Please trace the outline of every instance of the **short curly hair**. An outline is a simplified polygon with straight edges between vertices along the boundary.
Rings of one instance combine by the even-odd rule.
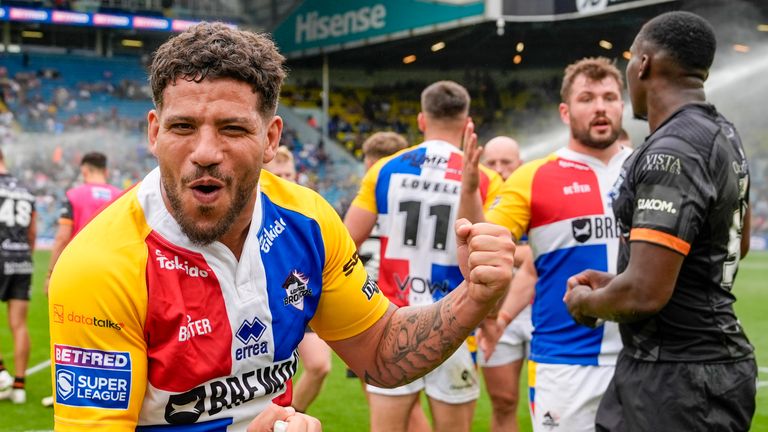
[[[714,31],[710,23],[703,18],[693,13],[682,11],[675,11],[662,14],[652,19],[644,25],[640,32],[640,37],[654,44],[668,53],[682,66],[687,69],[697,69],[707,71],[713,63],[716,49],[716,39]]]
[[[164,89],[180,78],[198,83],[206,79],[229,78],[244,82],[252,86],[253,92],[258,94],[261,100],[260,113],[267,115],[274,115],[282,83],[286,75],[284,64],[285,59],[278,51],[276,46],[269,36],[265,34],[234,29],[222,23],[200,23],[173,37],[160,46],[154,54],[149,70],[149,80],[153,96],[153,101],[157,109],[162,109]]]

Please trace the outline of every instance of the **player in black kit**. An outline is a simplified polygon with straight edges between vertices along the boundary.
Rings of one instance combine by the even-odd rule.
[[[0,152],[0,300],[8,303],[8,320],[14,344],[14,363],[15,377],[11,377],[0,357],[0,400],[8,399],[13,403],[20,404],[26,402],[25,383],[25,373],[29,356],[30,343],[27,325],[27,314],[30,297],[31,277],[33,271],[32,258],[36,234],[34,198],[7,170],[2,152]]]
[[[757,369],[752,348],[733,310],[734,296],[731,291],[740,259],[746,254],[749,244],[749,172],[741,141],[733,125],[706,102],[703,86],[715,54],[715,35],[710,25],[699,16],[686,12],[672,12],[658,16],[644,25],[634,40],[626,75],[635,116],[647,119],[652,133],[627,161],[615,189],[614,209],[622,235],[617,276],[589,270],[570,278],[565,300],[572,315],[580,323],[593,324],[597,318],[619,321],[624,346],[613,379],[599,407],[596,422],[597,431],[698,431],[709,430],[748,431],[754,413]]]

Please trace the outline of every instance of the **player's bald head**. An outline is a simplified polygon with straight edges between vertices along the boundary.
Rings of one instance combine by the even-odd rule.
[[[488,141],[484,146],[483,157],[483,163],[501,175],[505,179],[516,169],[522,164],[518,142],[511,138],[506,136],[498,136]]]

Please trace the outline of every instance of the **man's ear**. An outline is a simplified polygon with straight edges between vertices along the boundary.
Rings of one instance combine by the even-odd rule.
[[[266,140],[262,162],[265,164],[271,162],[277,151],[279,145],[283,127],[283,122],[280,116],[275,115],[269,122],[266,129]]]
[[[638,79],[642,80],[648,78],[650,75],[652,62],[652,58],[647,54],[642,54],[640,61],[640,65],[638,69]]]
[[[424,112],[419,112],[417,118],[417,123],[419,130],[423,133],[425,132],[426,124],[425,117],[423,113]]]
[[[559,112],[561,120],[564,124],[569,125],[570,125],[570,115],[569,117],[570,108],[567,103],[561,102],[558,107]]]
[[[148,124],[148,129],[147,129],[149,148],[150,152],[156,157],[157,156],[156,151],[157,137],[159,133],[160,123],[159,112],[155,109],[152,110],[150,110],[147,116]]]

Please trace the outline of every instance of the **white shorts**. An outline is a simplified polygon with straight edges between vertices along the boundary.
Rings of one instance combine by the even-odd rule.
[[[601,399],[613,376],[615,366],[587,366],[537,363],[529,360],[529,395],[533,432],[594,432],[596,413]]]
[[[507,327],[490,358],[486,361],[481,350],[478,345],[478,364],[482,367],[496,367],[506,365],[527,357],[529,353],[533,327],[531,319],[531,306],[527,305],[520,313]]]
[[[462,404],[478,399],[480,391],[477,371],[465,341],[454,354],[438,367],[423,377],[403,386],[389,389],[376,387],[371,385],[366,386],[368,392],[375,394],[389,396],[400,396],[413,394],[424,390],[428,397],[450,404]]]

